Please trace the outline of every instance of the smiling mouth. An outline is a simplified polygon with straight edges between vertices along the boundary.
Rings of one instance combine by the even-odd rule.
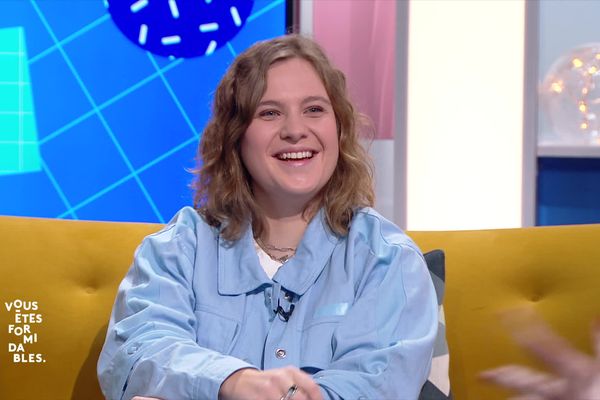
[[[300,151],[298,152],[286,152],[277,154],[276,156],[279,160],[290,161],[301,160],[310,159],[314,156],[315,152],[311,151]]]

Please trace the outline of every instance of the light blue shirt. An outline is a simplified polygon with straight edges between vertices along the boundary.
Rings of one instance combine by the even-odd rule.
[[[98,374],[103,393],[109,399],[129,399],[136,395],[153,396],[168,400],[199,399],[217,399],[220,386],[229,375],[241,368],[269,369],[292,365],[312,374],[326,399],[380,399],[415,400],[428,375],[438,323],[436,295],[425,262],[417,246],[398,228],[371,209],[365,207],[354,215],[348,236],[338,237],[327,227],[322,209],[310,222],[294,257],[284,264],[270,280],[259,263],[250,227],[236,242],[227,242],[190,207],[186,207],[161,231],[146,238],[137,250],[133,264],[120,286],[111,317],[105,344],[98,363]],[[288,321],[275,311],[279,305],[285,314],[294,306]]]

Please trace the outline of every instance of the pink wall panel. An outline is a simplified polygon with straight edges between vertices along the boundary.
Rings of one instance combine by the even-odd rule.
[[[313,21],[314,37],[326,50],[333,61],[347,76],[351,94],[360,111],[372,118],[376,131],[376,139],[389,139],[394,137],[394,111],[396,29],[396,1],[388,0],[318,0],[313,3]]]

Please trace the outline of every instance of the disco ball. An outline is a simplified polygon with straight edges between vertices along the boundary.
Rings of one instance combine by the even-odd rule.
[[[591,43],[574,49],[562,56],[553,63],[545,77],[540,90],[540,99],[554,129],[564,143],[583,145],[600,145],[600,43]]]

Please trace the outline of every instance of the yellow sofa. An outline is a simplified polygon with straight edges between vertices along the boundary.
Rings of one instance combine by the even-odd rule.
[[[96,364],[117,286],[129,266],[135,248],[144,236],[159,229],[161,225],[149,224],[70,221],[12,217],[0,217],[0,299],[2,303],[0,314],[0,399],[89,400],[102,398],[96,379]],[[451,383],[455,399],[506,399],[506,393],[481,383],[476,376],[480,370],[510,362],[521,362],[534,365],[510,340],[497,317],[498,310],[530,304],[560,332],[584,350],[590,351],[589,324],[593,318],[600,315],[600,225],[555,227],[502,230],[442,232],[414,232],[410,234],[425,251],[440,247],[446,251],[446,318],[451,364]],[[21,313],[17,317],[14,306],[21,306]]]

